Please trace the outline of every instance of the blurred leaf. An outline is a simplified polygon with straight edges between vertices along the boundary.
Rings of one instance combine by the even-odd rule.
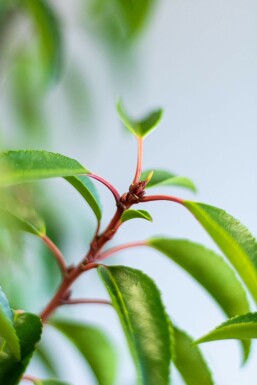
[[[119,114],[120,118],[124,125],[131,133],[140,138],[143,138],[147,136],[150,132],[154,130],[159,123],[161,119],[162,115],[162,110],[160,109],[153,112],[152,112],[143,119],[139,121],[135,121],[133,120],[129,117],[124,109],[121,100],[117,105],[117,110]]]
[[[206,248],[201,245],[185,240],[160,238],[148,240],[148,245],[167,255],[171,259],[184,269],[200,283],[217,302],[227,315],[230,317],[248,312],[250,308],[245,291],[236,277],[235,273],[225,261],[218,255],[211,250]],[[243,341],[244,359],[247,359],[250,349],[250,341]]]
[[[84,176],[72,176],[70,177],[65,177],[65,178],[82,196],[87,202],[92,209],[95,214],[98,221],[100,221],[100,220],[102,216],[102,207],[99,196],[97,190],[94,185],[88,177]]]
[[[151,222],[153,220],[151,216],[147,211],[143,210],[133,210],[132,209],[124,211],[121,217],[121,221],[124,222],[125,222],[132,219],[139,218],[147,220]]]
[[[10,307],[8,300],[1,287],[0,288],[0,307],[5,316],[11,321],[13,321],[13,313]]]
[[[174,186],[183,187],[188,189],[194,192],[196,192],[196,188],[193,182],[189,179],[185,177],[183,177],[177,176],[167,171],[163,170],[153,170],[153,175],[148,183],[147,182],[146,188],[168,186]],[[142,171],[141,178],[139,178],[143,181],[147,179],[148,176],[152,170],[147,170],[143,172]]]
[[[58,377],[58,374],[55,366],[51,357],[50,357],[48,352],[43,343],[42,345],[42,340],[37,347],[35,352],[34,356],[37,357],[46,370],[47,370],[48,374],[54,377]]]
[[[20,4],[25,6],[31,17],[34,21],[38,34],[39,38],[41,55],[43,60],[46,72],[48,78],[55,79],[59,77],[60,75],[62,59],[62,40],[60,30],[60,22],[55,11],[49,4],[46,0],[23,0]]]
[[[181,330],[174,326],[175,352],[175,358],[174,362],[176,366],[184,380],[186,385],[214,385],[214,383],[209,369],[206,363],[200,350],[197,346],[192,345],[193,341],[191,337]]]
[[[246,227],[226,212],[218,208],[206,204],[187,201],[183,201],[186,208],[194,215],[209,234],[218,245],[238,272],[250,291],[254,299],[257,301],[257,243]]]
[[[116,371],[116,355],[113,347],[109,339],[105,335],[104,333],[95,327],[84,324],[77,323],[73,321],[59,320],[52,320],[51,325],[58,329],[61,332],[74,344],[89,364],[97,379],[99,385],[112,385],[115,383]]]
[[[193,343],[197,343],[196,344],[218,340],[233,339],[240,339],[244,340],[253,338],[257,339],[257,313],[246,313],[248,314],[241,315],[234,317],[223,323],[215,329],[202,337],[198,339]]]
[[[56,177],[60,177],[73,176],[77,174],[85,174],[90,172],[75,160],[59,154],[45,151],[28,150],[20,151],[10,151],[0,154],[0,169],[6,170],[6,171],[0,180],[0,185],[8,186],[40,179]]]
[[[70,385],[66,382],[65,382],[55,379],[48,379],[44,380],[37,380],[33,383],[36,385]]]
[[[4,215],[3,216],[8,226],[9,225],[12,229],[12,227],[17,228],[23,231],[34,234],[35,235],[41,237],[46,234],[45,233],[45,225],[41,219],[36,215],[34,211],[33,212],[33,218],[31,215],[29,218],[29,212],[24,211],[24,218],[23,218],[19,216],[15,213],[5,209],[0,208],[0,215]],[[29,219],[26,218],[27,215]]]
[[[6,347],[0,352],[0,383],[6,385],[17,385],[19,382],[30,360],[35,349],[35,344],[39,341],[41,336],[42,328],[41,320],[36,315],[28,313],[24,313],[20,314],[16,314],[14,320],[14,327],[16,331],[17,335],[19,339],[21,352],[21,357],[18,361],[15,357]]]
[[[171,355],[170,332],[170,328],[160,294],[155,284],[150,278],[140,271],[128,267],[120,266],[107,267],[99,266],[98,271],[103,282],[107,289],[112,300],[113,305],[118,314],[128,341],[130,349],[136,365],[138,376],[138,384],[143,385],[169,385],[169,367]]]

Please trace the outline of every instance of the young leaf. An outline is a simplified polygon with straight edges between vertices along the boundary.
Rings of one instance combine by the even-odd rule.
[[[95,327],[70,321],[62,320],[52,320],[51,325],[53,326],[65,335],[77,348],[89,364],[97,379],[99,385],[114,385],[116,374],[116,354],[111,343],[104,333]]]
[[[34,381],[34,385],[70,385],[66,382],[65,382],[55,379],[48,379],[42,380],[36,379],[38,380]]]
[[[198,220],[224,253],[236,269],[250,291],[254,299],[257,301],[257,242],[250,233],[241,223],[224,211],[215,207],[201,203],[197,203],[189,201],[184,201],[184,204],[188,209]]]
[[[118,266],[109,267],[99,266],[98,271],[100,276],[107,289],[112,300],[113,305],[119,316],[131,350],[137,369],[139,385],[169,385],[169,365],[172,353],[171,354],[170,334],[169,323],[161,299],[160,294],[155,284],[150,278],[140,271],[128,267]]]
[[[139,121],[135,121],[130,118],[125,111],[121,101],[119,101],[117,105],[117,110],[119,114],[120,118],[124,125],[131,133],[140,138],[143,138],[147,136],[150,132],[154,130],[159,123],[161,119],[162,115],[162,111],[163,110],[159,109],[151,113],[143,119]]]
[[[151,216],[147,211],[143,210],[133,210],[132,209],[124,211],[121,217],[121,221],[124,222],[125,222],[132,219],[139,218],[147,220],[151,222],[153,220]]]
[[[202,337],[193,342],[197,344],[201,343],[219,340],[232,339],[240,339],[245,340],[254,338],[255,340],[257,337],[257,313],[246,313],[248,314],[241,315],[234,317],[223,323],[215,329]]]
[[[42,329],[42,325],[41,321],[38,316],[28,313],[24,313],[20,314],[16,314],[14,321],[14,327],[16,331],[19,341],[20,345],[20,359],[18,360],[12,352],[6,346],[0,353],[0,384],[9,385],[17,385],[21,379],[22,376],[30,360],[35,349],[36,343],[40,340]]]
[[[206,363],[200,350],[196,346],[192,345],[193,341],[191,337],[181,330],[174,326],[175,352],[175,358],[174,363],[184,380],[186,385],[214,385],[213,379],[209,369]]]
[[[177,176],[165,170],[153,170],[153,174],[149,182],[147,183],[146,188],[158,187],[167,186],[176,186],[186,188],[194,192],[196,192],[196,188],[193,182],[189,179],[185,177],[183,177]],[[148,176],[152,170],[147,170],[142,172],[141,177],[140,179],[143,181],[147,179]]]
[[[53,79],[59,77],[60,72],[61,68],[62,48],[62,42],[60,30],[60,24],[57,16],[52,7],[44,0],[25,0],[23,3],[26,7],[30,14],[34,20],[36,28],[38,32],[40,45],[40,49],[43,60],[48,77]]]
[[[72,176],[80,174],[87,174],[89,171],[83,167],[80,163],[73,159],[59,154],[45,151],[27,150],[22,150],[18,151],[10,151],[0,154],[0,169],[6,171],[0,178],[0,185],[5,185],[5,186],[28,182],[35,180],[48,178]]]
[[[202,245],[185,240],[160,238],[158,239],[152,239],[148,241],[148,245],[167,255],[171,259],[184,269],[200,283],[217,302],[224,311],[230,317],[248,312],[250,308],[245,292],[241,284],[236,277],[235,273],[225,262],[222,257],[218,255],[211,250],[204,247]],[[243,341],[244,359],[246,360],[248,356],[250,347],[249,341]]]
[[[102,207],[99,196],[94,184],[91,181],[88,177],[81,175],[82,176],[77,176],[65,177],[65,178],[82,196],[87,202],[94,212],[98,221],[100,221],[102,214]]]

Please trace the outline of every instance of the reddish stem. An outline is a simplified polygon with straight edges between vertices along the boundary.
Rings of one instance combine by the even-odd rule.
[[[99,299],[70,299],[66,301],[62,301],[61,305],[69,305],[86,304],[97,304],[112,305],[112,304],[109,300]]]
[[[148,195],[150,196],[145,196],[141,198],[140,202],[160,201],[164,200],[169,201],[176,202],[174,203],[184,204],[184,203],[183,199],[177,197],[165,195]]]
[[[133,184],[137,184],[140,180],[141,175],[142,171],[143,152],[143,138],[137,137],[138,151],[137,166],[135,176],[133,182]]]
[[[95,174],[91,173],[90,174],[86,174],[86,176],[90,177],[96,180],[97,180],[106,186],[112,193],[117,203],[118,203],[120,199],[120,195],[119,193],[113,185],[108,182],[108,181],[101,177]]]
[[[43,241],[53,253],[60,268],[64,276],[66,274],[67,270],[67,268],[65,260],[63,255],[59,248],[58,248],[48,236],[44,235],[41,238]]]
[[[108,250],[99,255],[99,256],[96,261],[100,261],[105,259],[117,252],[127,249],[137,247],[143,246],[147,246],[147,241],[139,241],[137,242],[133,242],[124,244],[111,248]]]
[[[34,383],[34,382],[38,381],[38,378],[37,378],[33,376],[28,375],[24,375],[22,378],[22,380],[29,381]]]

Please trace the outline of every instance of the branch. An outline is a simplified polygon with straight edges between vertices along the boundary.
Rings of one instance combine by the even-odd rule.
[[[51,250],[55,257],[57,262],[58,263],[63,275],[65,275],[67,271],[67,268],[65,260],[63,255],[59,248],[58,248],[48,236],[44,235],[41,238],[43,241],[48,247]]]
[[[147,246],[147,242],[145,241],[140,241],[136,242],[133,242],[124,244],[111,248],[108,250],[99,255],[99,256],[97,259],[98,262],[107,258],[115,253],[119,252],[119,251],[131,248],[143,246]]]
[[[183,199],[177,197],[165,195],[148,195],[150,196],[145,196],[141,198],[140,202],[160,201],[164,200],[166,201],[170,201],[181,204],[185,204],[184,203]]]
[[[118,203],[120,199],[120,195],[119,193],[113,185],[108,182],[108,181],[101,177],[95,174],[91,173],[90,174],[86,174],[86,176],[90,177],[100,182],[108,188],[112,193],[116,201],[116,203]]]
[[[142,171],[142,167],[143,153],[143,138],[139,137],[137,137],[138,151],[137,166],[135,176],[133,182],[133,184],[137,184],[140,180],[141,175]]]

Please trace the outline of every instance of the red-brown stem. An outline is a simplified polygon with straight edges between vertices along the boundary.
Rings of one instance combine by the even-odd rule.
[[[53,253],[60,268],[64,276],[66,274],[67,268],[65,260],[63,255],[60,250],[53,242],[48,236],[44,235],[41,238],[43,241]]]
[[[147,241],[139,241],[137,242],[133,242],[124,244],[111,248],[99,255],[99,256],[97,259],[97,261],[101,261],[118,252],[124,250],[131,248],[143,246],[147,246]]]
[[[164,200],[169,201],[176,202],[174,203],[184,204],[184,203],[183,199],[177,197],[165,195],[148,195],[150,196],[145,196],[141,198],[140,202],[160,201]]]
[[[143,152],[143,138],[137,137],[138,152],[137,165],[135,176],[133,182],[133,184],[139,183],[141,175],[142,171]]]
[[[22,380],[33,382],[39,381],[37,380],[39,379],[33,376],[28,375],[24,375],[22,378]]]
[[[120,199],[120,195],[119,193],[113,185],[108,182],[108,181],[101,177],[95,174],[91,173],[90,174],[86,174],[86,176],[90,177],[96,180],[97,180],[106,186],[112,193],[117,203],[118,203]]]
[[[81,299],[77,298],[79,299],[70,299],[66,301],[65,300],[61,302],[61,305],[69,305],[86,304],[97,304],[112,305],[111,301],[102,299]]]

